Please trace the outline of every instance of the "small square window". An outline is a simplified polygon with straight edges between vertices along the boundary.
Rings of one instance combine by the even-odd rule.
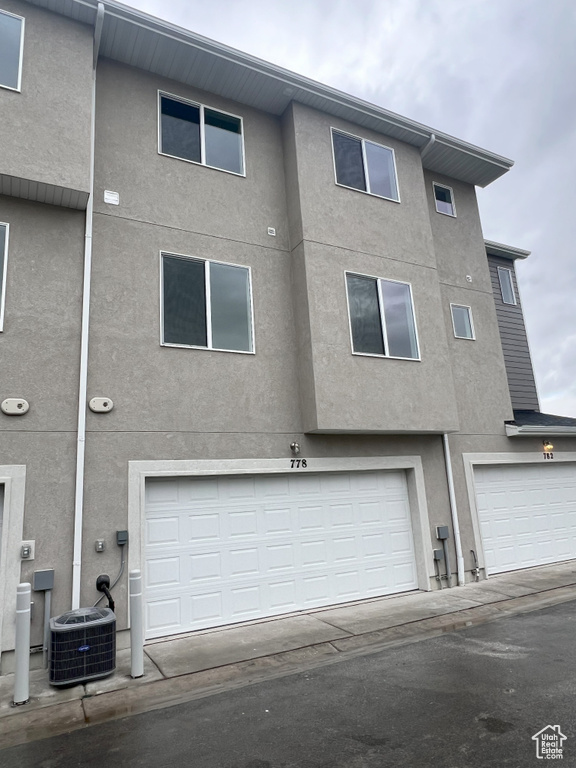
[[[5,304],[6,284],[7,261],[8,249],[8,224],[0,223],[0,331],[3,331],[4,308]]]
[[[240,175],[244,175],[242,119],[204,106],[166,95],[160,93],[159,153]]]
[[[475,338],[471,311],[470,307],[462,305],[451,304],[451,309],[454,334],[456,338],[474,340]]]
[[[228,351],[253,352],[251,285],[249,268],[177,255],[162,253],[162,345],[194,347]]]
[[[452,189],[446,186],[440,185],[434,182],[433,185],[436,209],[437,212],[455,217],[456,217],[456,213]]]
[[[338,185],[344,186],[369,193],[373,195],[399,202],[399,198],[394,155],[393,150],[385,146],[332,129],[332,136],[336,181]]]
[[[347,273],[346,278],[352,342],[353,353],[408,359],[419,359],[419,353],[411,290],[410,284],[400,282]]]
[[[25,19],[5,11],[0,11],[0,86],[14,90],[20,90],[21,82],[21,69]]]
[[[513,305],[517,304],[512,276],[512,270],[507,268],[499,267],[497,269],[500,284],[502,299],[503,303]]]

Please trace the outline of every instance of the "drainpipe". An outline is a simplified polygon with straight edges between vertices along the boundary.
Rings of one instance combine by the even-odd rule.
[[[457,576],[458,586],[465,586],[465,579],[464,562],[462,550],[460,533],[453,477],[448,435],[444,432],[443,437],[444,456],[446,468],[452,523],[456,551],[457,565]]]
[[[432,133],[427,143],[422,147],[420,151],[421,159],[424,159],[428,153],[429,153],[436,141],[436,137],[434,133]]]
[[[72,586],[72,610],[80,608],[80,598],[82,550],[83,505],[84,485],[87,386],[89,325],[91,284],[94,179],[96,76],[96,70],[104,16],[104,4],[98,3],[94,34],[91,106],[89,191],[85,223],[83,293],[82,302],[81,341],[78,412],[76,475]]]

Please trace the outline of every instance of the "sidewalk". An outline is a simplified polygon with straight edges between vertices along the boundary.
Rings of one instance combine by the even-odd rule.
[[[130,650],[118,651],[116,672],[108,678],[62,690],[48,686],[46,670],[34,670],[31,675],[29,704],[12,707],[13,675],[0,676],[0,748],[55,735],[112,719],[173,705],[275,677],[279,677],[356,655],[371,653],[395,645],[414,642],[508,616],[531,611],[576,599],[576,560],[563,563],[507,573],[485,581],[433,592],[416,592],[293,614],[237,626],[210,630],[174,639],[151,642],[145,646],[145,675],[136,681],[130,677]]]

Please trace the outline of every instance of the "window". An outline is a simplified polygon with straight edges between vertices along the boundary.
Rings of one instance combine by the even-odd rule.
[[[160,93],[159,153],[237,174],[244,175],[242,119],[204,106],[166,95]]]
[[[455,217],[456,213],[453,197],[453,190],[449,187],[440,185],[434,182],[433,185],[436,209],[437,212]]]
[[[475,340],[475,338],[471,312],[471,308],[467,306],[461,305],[451,304],[451,309],[454,334],[456,338]]]
[[[249,268],[170,254],[162,254],[162,344],[244,352],[253,352],[252,325],[251,282]]]
[[[411,287],[406,283],[347,273],[346,278],[353,353],[411,359],[419,359],[419,353],[412,298]]]
[[[501,291],[502,299],[503,303],[513,305],[517,304],[515,295],[512,277],[512,271],[507,268],[499,267],[497,268]]]
[[[4,308],[5,300],[7,263],[8,245],[8,224],[0,223],[0,331],[3,330]]]
[[[399,202],[399,198],[394,153],[390,148],[332,129],[332,135],[336,180],[337,184],[365,192],[370,194]]]
[[[21,79],[21,66],[24,30],[24,18],[0,10],[0,86],[20,91]]]

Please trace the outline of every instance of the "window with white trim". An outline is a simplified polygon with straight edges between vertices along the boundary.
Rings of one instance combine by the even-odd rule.
[[[454,201],[453,190],[449,187],[433,182],[434,195],[435,201],[436,211],[443,214],[456,217],[456,211]]]
[[[399,202],[399,196],[394,151],[390,148],[337,130],[332,128],[332,138],[336,184],[354,189],[387,199]]]
[[[167,253],[161,253],[162,282],[162,345],[193,347],[227,351],[253,352],[253,330],[250,268]]]
[[[408,359],[419,359],[419,351],[411,288],[410,284],[393,280],[389,280],[351,273],[346,273],[346,278],[352,345],[353,353]]]
[[[0,9],[0,86],[14,90],[20,90],[21,82],[21,73],[24,27],[25,20],[21,17]]]
[[[9,225],[5,223],[0,223],[0,331],[3,331],[4,309],[5,305],[6,283],[7,262],[8,250],[8,235]]]
[[[502,300],[504,304],[517,305],[512,276],[512,272],[509,268],[497,267],[498,276],[501,290]]]
[[[454,334],[456,338],[474,340],[475,338],[471,309],[469,306],[463,305],[451,304],[451,310]]]
[[[242,121],[240,117],[221,112],[190,101],[159,93],[159,153],[244,176],[244,155]]]

